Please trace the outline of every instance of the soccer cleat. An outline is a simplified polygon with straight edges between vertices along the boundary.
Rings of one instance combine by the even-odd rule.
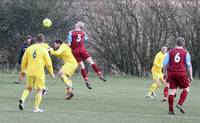
[[[177,104],[176,107],[176,108],[180,110],[181,113],[185,113],[185,111],[183,107],[181,105]]]
[[[151,95],[152,97],[156,98],[156,96],[157,96],[155,92],[152,92]]]
[[[167,97],[162,97],[164,98],[160,101],[165,102],[167,101]]]
[[[146,95],[146,98],[150,98],[154,99],[155,97],[151,95]]]
[[[24,108],[24,102],[21,98],[19,101],[19,105],[18,106],[20,110],[23,110]]]
[[[171,115],[175,115],[175,112],[173,111],[169,111],[169,113],[167,114]]]
[[[99,77],[102,81],[106,82],[107,81],[105,77],[104,76],[100,74]]]
[[[66,100],[70,100],[74,95],[73,93],[74,89],[72,88],[67,88],[67,93],[65,98]]]
[[[90,83],[87,79],[85,82],[86,83],[86,87],[89,89],[92,89],[91,85],[90,87]]]
[[[46,88],[42,90],[42,96],[45,96],[47,94],[48,90],[47,88]]]
[[[45,111],[39,108],[38,109],[34,109],[33,112],[36,113],[42,112],[41,113]]]
[[[22,82],[18,80],[17,80],[13,83],[18,84],[22,84]]]

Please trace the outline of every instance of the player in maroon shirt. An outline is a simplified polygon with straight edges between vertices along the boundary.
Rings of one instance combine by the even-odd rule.
[[[177,88],[183,89],[182,90],[182,94],[181,92],[180,98],[177,105],[175,106],[181,111],[179,112],[185,113],[185,111],[182,106],[187,96],[189,91],[190,81],[194,80],[193,79],[192,74],[192,67],[190,55],[188,51],[183,48],[185,46],[185,42],[184,38],[177,38],[175,48],[171,49],[167,54],[164,61],[164,73],[168,78],[170,83],[168,100],[169,106],[169,114],[174,114],[173,104],[174,102],[174,96],[176,93]],[[187,72],[188,70],[189,75],[188,77]]]
[[[87,89],[92,89],[90,85],[89,78],[88,80],[88,75],[85,69],[85,66],[83,62],[85,60],[90,63],[92,67],[95,72],[99,77],[101,80],[106,81],[106,80],[102,74],[102,73],[97,65],[92,59],[88,53],[87,50],[84,45],[88,41],[88,37],[86,33],[83,31],[84,27],[84,23],[83,22],[79,22],[75,25],[75,29],[69,32],[67,39],[68,43],[72,50],[72,52],[78,63],[81,69],[81,73],[83,78],[84,78],[86,85],[89,88]]]

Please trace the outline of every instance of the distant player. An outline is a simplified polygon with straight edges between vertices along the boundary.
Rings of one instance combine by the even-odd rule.
[[[83,31],[84,29],[84,24],[83,22],[79,22],[75,25],[75,29],[69,32],[68,37],[67,35],[67,40],[69,45],[72,49],[72,52],[77,61],[80,66],[81,70],[81,74],[85,81],[86,85],[89,88],[87,89],[92,89],[90,85],[89,78],[88,80],[88,75],[86,71],[85,66],[83,62],[85,60],[90,63],[92,67],[95,72],[99,77],[101,80],[105,81],[107,80],[103,77],[102,73],[97,65],[92,59],[88,53],[87,50],[84,45],[88,40],[88,35]]]
[[[21,67],[21,76],[25,76],[26,73],[26,87],[22,94],[22,95],[19,101],[19,109],[22,110],[24,109],[24,103],[27,97],[31,91],[33,87],[36,89],[36,93],[35,100],[34,108],[33,112],[43,112],[43,110],[39,108],[42,98],[42,91],[45,86],[45,74],[44,67],[46,66],[51,76],[54,77],[53,69],[52,64],[48,51],[43,48],[41,44],[42,42],[40,36],[37,36],[37,43],[33,45],[26,49],[26,50],[23,57]]]
[[[26,49],[27,49],[30,44],[32,38],[33,37],[29,35],[27,36],[26,37],[26,38],[20,49],[20,53],[18,57],[18,64],[19,68],[17,69],[21,70],[20,69],[22,58]],[[22,82],[20,75],[20,71],[19,74],[18,80],[15,81],[15,84],[21,84]]]
[[[189,91],[190,81],[194,80],[193,79],[192,74],[192,67],[190,55],[188,51],[183,48],[185,46],[185,42],[184,38],[180,38],[182,37],[176,39],[176,47],[170,50],[169,53],[166,54],[166,57],[164,61],[164,75],[168,77],[170,86],[168,99],[169,107],[169,114],[174,114],[173,104],[174,102],[174,96],[176,92],[177,88],[183,89],[182,90],[182,94],[181,92],[180,98],[177,105],[175,106],[181,111],[179,112],[185,113],[185,111],[182,106],[187,96]],[[189,78],[188,80],[187,71],[189,74]]]
[[[151,70],[153,78],[153,82],[154,81],[151,86],[150,86],[147,94],[146,97],[154,98],[156,97],[156,93],[155,93],[160,86],[161,86],[161,82],[166,83],[166,82],[163,78],[162,67],[163,69],[163,63],[167,49],[167,47],[166,46],[162,46],[161,48],[161,52],[160,50],[156,55],[154,60],[152,69]]]
[[[66,84],[67,88],[66,86],[66,91],[67,91],[65,99],[67,100],[71,99],[74,95],[73,93],[72,82],[70,79],[70,78],[74,73],[78,66],[78,64],[71,51],[71,49],[67,44],[62,42],[62,41],[58,39],[53,42],[54,46],[55,50],[56,49],[55,51],[53,50],[50,51],[51,54],[56,56],[57,57],[62,59],[64,63],[64,64],[60,70],[59,70],[58,74],[59,76],[63,81]]]

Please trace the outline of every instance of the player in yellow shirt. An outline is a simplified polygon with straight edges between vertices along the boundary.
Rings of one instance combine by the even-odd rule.
[[[153,78],[153,82],[154,81],[151,86],[150,86],[147,94],[146,97],[154,98],[156,97],[156,93],[155,93],[157,89],[161,86],[161,82],[166,83],[166,82],[163,78],[162,67],[163,69],[163,62],[165,57],[166,51],[167,53],[167,48],[166,46],[162,46],[161,48],[161,52],[160,50],[156,55],[154,60],[152,69],[151,70]]]
[[[52,64],[48,51],[43,48],[41,44],[42,42],[40,35],[35,38],[37,39],[37,43],[33,45],[26,49],[25,53],[22,60],[21,69],[21,76],[25,76],[25,72],[26,74],[26,87],[22,94],[22,95],[19,101],[19,109],[22,110],[24,109],[24,104],[25,100],[31,91],[33,87],[36,89],[36,93],[35,100],[34,108],[33,112],[43,112],[43,110],[39,108],[42,98],[42,90],[45,86],[45,74],[44,67],[46,66],[51,76],[54,77],[53,69]]]
[[[66,85],[67,87],[66,89],[67,93],[65,99],[67,100],[71,99],[74,95],[73,93],[72,82],[69,77],[71,77],[77,68],[78,66],[78,64],[71,51],[71,48],[65,43],[58,39],[53,42],[54,46],[55,50],[56,49],[55,51],[53,50],[50,51],[51,54],[56,56],[56,57],[60,58],[64,61],[64,65],[62,67],[59,71],[58,74],[59,76],[63,81]]]

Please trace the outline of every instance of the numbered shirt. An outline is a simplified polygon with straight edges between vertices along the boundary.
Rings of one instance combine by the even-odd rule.
[[[187,68],[191,67],[191,62],[190,53],[189,55],[188,51],[181,47],[177,47],[173,49],[172,49],[167,53],[164,61],[164,65],[168,65],[168,71],[171,72],[186,72],[186,68],[189,67]]]
[[[48,51],[46,49],[45,50],[41,44],[35,44],[27,48],[24,55],[22,59],[21,70],[22,73],[27,72],[25,73],[29,76],[40,77],[44,77],[45,74],[44,69],[45,65],[47,67],[51,75],[53,74],[53,69],[52,64]]]
[[[70,31],[67,37],[68,44],[69,44],[72,49],[84,47],[84,43],[86,43],[88,39],[88,38],[87,34],[83,31],[82,31],[72,30],[74,31]]]

